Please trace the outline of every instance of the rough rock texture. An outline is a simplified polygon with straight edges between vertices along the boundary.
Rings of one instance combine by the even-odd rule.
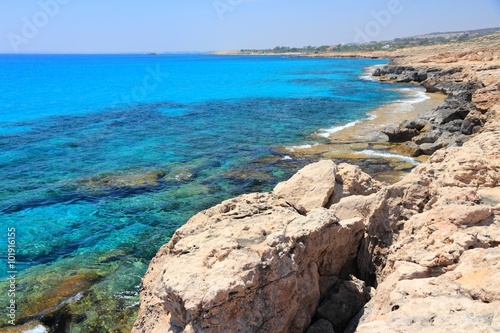
[[[356,332],[439,332],[452,331],[475,332],[495,332],[500,330],[500,207],[500,197],[496,196],[500,180],[500,131],[483,133],[466,142],[463,147],[456,147],[439,151],[432,156],[429,162],[418,167],[403,181],[388,188],[388,192],[393,193],[398,189],[412,190],[412,200],[404,200],[396,211],[394,204],[384,205],[384,228],[380,223],[380,219],[374,219],[375,210],[371,210],[366,216],[367,237],[364,242],[365,258],[361,252],[358,257],[360,267],[366,264],[365,270],[373,272],[378,283],[376,294],[364,310]],[[377,206],[389,200],[398,200],[394,195],[382,199],[377,197],[373,205]],[[407,192],[401,195],[406,198]]]
[[[363,225],[359,217],[340,221],[331,210],[321,208],[322,204],[328,201],[331,191],[324,191],[324,198],[316,200],[316,208],[309,204],[307,216],[302,215],[284,199],[279,198],[274,194],[251,194],[232,199],[196,215],[175,233],[171,241],[163,247],[152,261],[144,278],[139,317],[134,327],[134,332],[258,332],[302,332],[306,330],[323,294],[327,292],[337,280],[343,269],[352,266],[363,232]],[[312,169],[320,174],[333,176],[332,190],[335,184],[333,171],[337,167],[332,163],[319,162],[300,171],[289,183],[293,187],[298,179],[306,193],[314,193],[315,183],[301,182]]]
[[[404,142],[410,140],[414,137],[419,135],[420,134],[419,130],[418,130],[414,128],[407,128],[403,126],[399,126],[401,127],[389,127],[385,128],[382,132],[388,136],[390,142]]]
[[[432,155],[436,150],[454,143],[464,141],[465,137],[449,134],[458,133],[462,135],[471,135],[476,131],[473,129],[481,124],[480,118],[480,112],[471,101],[474,93],[481,84],[476,82],[458,83],[443,82],[429,79],[430,82],[424,82],[429,90],[432,85],[438,91],[440,91],[448,95],[444,104],[434,109],[427,111],[418,118],[401,123],[398,127],[394,127],[384,130],[383,133],[387,135],[390,142],[403,142],[403,144],[397,148],[397,152],[414,157],[421,155]],[[389,72],[392,67],[387,65]],[[438,72],[440,76],[443,73]]]
[[[300,213],[307,213],[311,210],[318,207],[324,207],[328,202],[334,190],[337,167],[332,161],[324,160],[317,163],[311,164],[305,167],[293,176],[290,180],[281,183],[276,186],[273,192],[277,197],[285,199],[288,203],[297,209]]]
[[[390,66],[379,69],[376,74],[383,79],[401,82],[419,82],[430,91],[440,91],[449,95],[444,105],[400,126],[405,133],[413,132],[408,145],[432,156],[398,183],[386,186],[376,182],[356,167],[324,161],[305,168],[288,181],[278,185],[272,193],[246,195],[230,200],[194,216],[153,259],[143,282],[140,313],[132,332],[297,332],[320,333],[345,332],[500,332],[500,64],[500,45],[481,49],[425,54],[410,54],[393,60]]]
[[[327,206],[331,206],[331,204],[336,203],[342,198],[354,195],[359,195],[366,196],[375,193],[382,188],[382,183],[375,180],[369,175],[362,171],[360,167],[344,163],[338,164],[335,180],[335,185],[333,194]]]
[[[486,45],[482,48],[472,44],[456,46],[456,50],[449,46],[434,49],[430,47],[410,49],[392,60],[390,64],[379,69],[373,74],[385,81],[418,83],[425,87],[428,92],[441,92],[448,96],[444,104],[421,115],[416,119],[401,123],[399,127],[393,127],[383,131],[388,137],[390,142],[405,142],[411,140],[418,145],[437,143],[438,139],[436,132],[440,132],[444,135],[438,145],[420,147],[420,150],[412,149],[406,153],[431,155],[439,148],[463,143],[470,135],[478,133],[488,121],[500,99],[498,78],[500,74],[499,43],[491,40],[500,39],[500,35],[496,35],[487,41],[481,41]],[[451,133],[463,135],[450,136]]]
[[[373,288],[366,286],[364,282],[352,276],[351,275],[350,280],[340,280],[332,286],[332,288],[326,293],[318,307],[316,316],[330,323],[335,331],[342,332],[348,325],[351,320],[363,307],[371,298],[371,292]]]

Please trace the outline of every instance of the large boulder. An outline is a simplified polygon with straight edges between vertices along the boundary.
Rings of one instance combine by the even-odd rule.
[[[382,130],[382,133],[386,134],[388,137],[389,142],[405,142],[420,134],[419,130],[418,130],[414,128],[408,128],[400,126],[394,126],[390,127],[387,127]]]
[[[439,149],[442,148],[442,145],[438,143],[424,143],[419,146],[419,147],[423,155],[431,155]]]
[[[412,157],[417,157],[423,154],[422,153],[422,152],[419,145],[411,141],[407,141],[400,145],[393,148],[393,151],[400,154],[406,155]]]
[[[330,160],[323,160],[316,163],[311,164],[305,167],[298,172],[287,181],[279,183],[274,189],[273,192],[277,197],[282,198],[288,203],[302,213],[307,213],[315,208],[321,207],[325,207],[334,191],[337,166]]]
[[[442,130],[438,129],[433,129],[425,133],[419,135],[413,138],[412,139],[413,142],[420,145],[426,143],[433,143],[439,139],[439,138],[442,134]]]
[[[274,332],[304,332],[310,323],[321,298],[339,279],[340,272],[353,266],[364,228],[361,218],[339,219],[333,210],[312,207],[321,207],[330,196],[335,184],[335,165],[324,161],[304,169],[288,182],[297,191],[301,190],[303,194],[290,197],[282,193],[288,193],[283,185],[279,187],[282,198],[272,193],[244,195],[224,202],[196,215],[176,232],[169,243],[162,247],[152,262],[144,278],[141,293],[141,308],[132,332]],[[307,193],[315,193],[319,187],[324,198],[311,201],[301,201]],[[305,203],[307,217],[288,202]],[[321,181],[329,176],[332,190],[323,188]],[[308,177],[319,177],[314,182]]]
[[[333,194],[327,206],[330,206],[335,203],[339,202],[342,198],[357,195],[366,196],[377,192],[382,187],[382,183],[373,179],[371,176],[362,171],[360,167],[344,163],[338,164],[338,169],[336,175],[336,180]]]

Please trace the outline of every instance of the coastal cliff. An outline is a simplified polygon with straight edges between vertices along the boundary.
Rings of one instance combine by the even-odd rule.
[[[375,72],[383,80],[421,84],[429,91],[439,91],[448,94],[445,104],[397,127],[384,130],[391,141],[402,143],[396,149],[411,155],[430,155],[429,160],[413,169],[403,180],[391,185],[380,184],[357,167],[325,160],[307,166],[286,182],[278,184],[272,192],[248,194],[224,202],[192,217],[154,257],[143,280],[140,312],[132,332],[309,332],[446,332],[450,331],[493,332],[500,330],[500,46],[471,45],[455,50],[408,51],[394,58],[389,65]]]

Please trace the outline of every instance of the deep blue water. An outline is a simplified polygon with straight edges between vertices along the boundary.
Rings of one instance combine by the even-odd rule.
[[[301,162],[281,159],[278,146],[308,142],[318,129],[346,123],[366,117],[368,111],[400,97],[400,93],[379,82],[359,80],[365,67],[385,63],[379,60],[286,58],[282,57],[226,57],[206,55],[0,55],[0,216],[4,236],[0,235],[1,263],[0,276],[6,276],[6,228],[16,227],[17,267],[28,289],[35,275],[99,272],[99,278],[93,290],[111,297],[127,292],[134,297],[149,260],[174,231],[195,213],[237,194],[268,189],[294,171]]]

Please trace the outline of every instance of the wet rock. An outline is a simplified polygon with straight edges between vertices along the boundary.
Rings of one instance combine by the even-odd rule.
[[[447,132],[443,132],[443,133],[435,143],[441,145],[441,147],[447,147],[455,145],[456,140],[458,137],[458,135],[454,135],[453,133]]]
[[[438,129],[434,129],[413,138],[412,139],[413,142],[420,145],[426,143],[433,143],[438,140],[438,139],[442,134],[442,130]]]
[[[419,147],[423,155],[431,155],[439,149],[442,148],[441,144],[435,143],[424,143],[419,146]]]
[[[448,122],[441,127],[442,130],[450,132],[461,132],[462,126],[464,122],[463,120],[459,119]]]
[[[387,127],[381,131],[388,136],[389,142],[404,142],[410,140],[414,137],[418,135],[419,135],[419,131],[417,129],[413,128],[398,127],[394,126],[395,127]]]
[[[7,333],[43,333],[50,332],[50,328],[49,328],[38,321],[34,321],[32,322],[31,322],[19,325],[20,324],[14,325],[16,326],[6,327],[2,328],[2,332]]]
[[[460,132],[465,135],[471,135],[473,132],[476,125],[472,122],[469,120],[467,119],[463,121],[463,122],[460,129]]]
[[[418,73],[418,79],[415,81],[419,82],[421,82],[426,81],[429,76],[428,71],[426,70],[420,70],[416,73]]]
[[[411,141],[407,141],[393,149],[394,152],[412,157],[417,157],[421,155],[422,153],[420,146],[415,143]]]
[[[45,272],[29,278],[20,278],[18,281],[18,288],[16,292],[17,301],[16,324],[27,323],[26,325],[19,326],[28,329],[29,326],[39,326],[41,322],[45,326],[51,327],[51,318],[61,318],[66,322],[68,316],[64,313],[69,304],[80,298],[83,293],[94,283],[98,280],[98,276],[92,273],[86,274],[76,274],[56,272]],[[6,321],[9,318],[6,316],[0,319],[0,327],[9,326]],[[67,325],[64,321],[60,326]]]
[[[419,131],[420,131],[426,126],[430,123],[429,122],[427,119],[419,118],[414,118],[416,119],[407,120],[403,122],[402,122],[400,126],[409,129],[415,129]]]
[[[415,81],[418,82],[419,78],[419,76],[417,72],[413,71],[404,71],[404,72],[397,76],[398,77],[394,80],[397,82],[403,83],[407,83]]]
[[[152,188],[160,186],[160,180],[165,176],[165,172],[161,170],[153,171],[143,173],[121,174],[104,174],[95,176],[78,182],[79,188],[84,191],[95,192],[115,190],[120,190],[144,188]]]
[[[434,116],[432,119],[436,124],[441,125],[446,124],[452,121],[457,120],[463,120],[466,116],[468,113],[468,111],[464,111],[445,107],[445,108],[438,109],[434,112]]]

